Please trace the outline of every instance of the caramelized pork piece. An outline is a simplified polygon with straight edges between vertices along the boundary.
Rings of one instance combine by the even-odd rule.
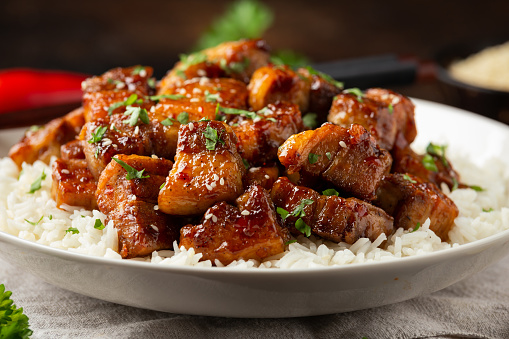
[[[327,121],[327,116],[332,104],[333,98],[341,92],[342,88],[342,84],[335,81],[316,71],[309,67],[307,68],[301,68],[297,69],[297,74],[309,80],[310,84],[309,103],[308,111],[317,114],[317,120],[319,124],[321,124]]]
[[[230,42],[226,42],[214,47],[186,56],[181,56],[181,60],[168,73],[161,81],[158,94],[166,93],[174,87],[179,87],[184,80],[200,77],[216,78],[223,77],[230,77],[248,83],[254,71],[268,63],[270,57],[267,45],[265,41],[257,39],[249,39]]]
[[[377,144],[363,126],[354,124],[349,129],[331,124],[324,124],[320,128],[303,132],[292,136],[279,148],[278,155],[280,162],[286,167],[289,174],[299,172],[302,182],[311,181],[321,178],[336,186],[344,192],[364,200],[371,200],[375,198],[376,189],[383,177],[389,173],[392,161],[390,154],[385,150],[379,148]]]
[[[435,184],[423,181],[419,178],[410,174],[395,173],[391,174],[384,178],[377,191],[377,198],[373,203],[380,207],[394,217],[394,226],[397,228],[402,227],[405,229],[414,229],[425,222],[429,218],[431,222],[430,229],[444,241],[448,241],[448,233],[454,224],[454,220],[458,215],[458,209],[452,200],[442,193]]]
[[[253,185],[242,195],[236,201],[236,207],[223,202],[218,203],[207,210],[201,224],[195,226],[189,225],[181,228],[180,245],[188,249],[193,247],[196,252],[204,254],[201,260],[209,260],[213,262],[217,259],[224,265],[229,265],[232,261],[242,259],[246,260],[254,259],[262,262],[265,258],[284,252],[285,243],[289,238],[288,232],[278,224],[274,206],[268,194],[261,186]]]
[[[400,132],[407,138],[409,143],[414,140],[416,133],[414,117],[414,107],[408,98],[388,90],[376,89],[369,89],[365,94],[350,92],[343,92],[335,97],[328,117],[328,121],[346,128],[352,124],[359,124],[365,127],[378,143],[380,147],[390,151],[394,144],[397,133]]]
[[[61,159],[65,160],[76,159],[85,159],[85,155],[83,149],[82,141],[78,139],[74,139],[61,146],[60,152],[61,156]]]
[[[83,105],[85,121],[87,122],[94,121],[101,118],[104,119],[113,114],[119,114],[124,113],[126,105],[121,103],[127,103],[131,97],[135,99],[131,106],[139,107],[140,106],[150,110],[152,104],[146,100],[144,95],[140,91],[118,90],[101,90],[103,91],[85,93],[83,97]]]
[[[301,112],[307,112],[309,105],[310,86],[311,84],[310,80],[301,76],[287,66],[273,65],[272,64],[260,68],[255,71],[248,85],[249,95],[249,104],[253,110],[259,110],[270,104],[281,102],[286,102],[298,105]]]
[[[160,209],[165,213],[176,215],[193,215],[203,213],[211,206],[217,202],[222,201],[233,202],[243,191],[242,180],[245,170],[244,164],[236,148],[237,139],[230,126],[218,121],[200,121],[180,126],[175,163],[166,180],[164,187],[160,191],[158,200]]]
[[[270,166],[258,167],[252,167],[248,169],[243,179],[244,187],[248,187],[255,184],[259,185],[268,190],[270,190],[275,182],[279,176],[279,169],[275,164]]]
[[[95,195],[97,184],[96,180],[88,169],[86,160],[81,159],[56,159],[52,165],[52,177],[53,181],[52,188],[52,197],[59,208],[63,203],[72,206],[79,206],[89,210],[97,209],[97,204]]]
[[[20,169],[23,162],[31,164],[37,160],[49,163],[52,156],[60,157],[60,147],[64,144],[74,139],[80,131],[84,123],[83,110],[79,108],[60,118],[55,119],[40,128],[32,128],[27,131],[22,139],[9,150],[9,155]]]
[[[344,198],[334,195],[324,196],[309,188],[292,184],[286,177],[281,177],[276,181],[271,191],[271,197],[275,205],[288,213],[283,220],[285,226],[295,235],[308,232],[318,235],[326,239],[338,242],[342,241],[351,244],[355,243],[360,238],[365,237],[374,242],[382,233],[389,235],[393,232],[393,219],[381,209],[361,200],[354,198]]]
[[[101,174],[98,184],[96,194],[99,210],[107,215],[106,222],[113,221],[119,235],[119,247],[122,258],[130,258],[147,255],[156,250],[172,248],[173,242],[178,239],[180,224],[180,219],[159,212],[157,205],[157,200],[160,186],[164,183],[165,177],[172,167],[172,161],[134,155],[117,155],[116,158],[124,164],[112,160]],[[133,171],[138,172],[138,175],[133,175]],[[125,167],[130,168],[129,172]]]
[[[261,165],[276,160],[278,147],[282,145],[290,136],[303,130],[301,114],[297,106],[286,103],[279,103],[275,104],[270,104],[265,108],[249,116],[242,114],[238,115],[229,122],[233,129],[239,140],[238,147],[241,157],[251,164],[256,165]]]
[[[450,162],[445,156],[445,148],[431,144],[428,147],[427,153],[422,155],[414,152],[401,135],[398,135],[397,140],[391,153],[393,157],[393,161],[392,172],[401,173],[409,173],[419,178],[424,181],[433,183],[440,188],[443,182],[451,189],[456,186],[461,187],[466,187],[460,183],[460,179],[459,175],[453,168]]]
[[[138,91],[146,95],[150,93],[151,89],[148,84],[153,72],[152,67],[138,65],[124,68],[119,67],[112,69],[99,76],[94,76],[83,81],[82,86],[83,93],[89,93],[102,91],[125,90],[132,92]]]
[[[177,100],[186,98],[191,99],[195,102],[207,102],[213,104],[214,110],[218,103],[222,106],[227,107],[231,107],[241,109],[247,109],[247,103],[248,93],[246,84],[238,80],[230,78],[211,78],[201,77],[184,81],[180,87],[172,88],[170,92],[161,94],[160,96],[156,96],[156,98],[160,97],[164,102],[166,94],[173,94]]]

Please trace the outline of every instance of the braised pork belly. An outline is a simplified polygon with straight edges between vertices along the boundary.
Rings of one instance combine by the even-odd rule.
[[[336,242],[354,243],[362,237],[374,241],[382,235],[390,236],[397,227],[412,230],[430,220],[432,230],[445,242],[458,214],[457,206],[440,189],[445,184],[452,190],[464,186],[445,154],[446,147],[430,144],[424,154],[417,154],[411,147],[417,133],[412,100],[388,89],[343,89],[342,84],[310,67],[294,68],[271,61],[268,44],[258,38],[225,43],[188,55],[183,55],[159,82],[152,78],[153,68],[146,66],[116,68],[83,81],[83,107],[40,128],[31,128],[9,154],[18,166],[40,160],[52,163],[52,195],[58,206],[68,205],[100,210],[118,231],[119,251],[122,258],[144,257],[155,251],[173,248],[174,243],[202,254],[202,259],[226,265],[236,260],[264,260],[285,251],[291,234],[317,237]]]

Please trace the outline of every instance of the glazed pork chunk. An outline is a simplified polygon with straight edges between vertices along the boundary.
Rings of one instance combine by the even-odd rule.
[[[242,259],[246,260],[253,259],[260,261],[266,258],[284,252],[285,243],[289,238],[288,231],[279,225],[273,204],[268,194],[261,186],[253,185],[246,192],[236,199],[235,206],[222,202],[216,204],[207,210],[200,225],[189,225],[181,228],[180,245],[188,249],[192,247],[198,253],[204,254],[201,260],[218,260],[224,265],[229,265],[232,261]]]
[[[182,82],[189,79],[200,77],[216,78],[225,77],[230,77],[248,83],[254,71],[268,63],[270,58],[268,46],[264,40],[256,39],[248,39],[230,42],[226,42],[214,47],[188,55],[181,55],[181,59],[168,73],[161,81],[158,94],[166,93],[176,87],[180,87]]]
[[[421,225],[429,218],[431,223],[430,229],[444,241],[448,241],[448,233],[454,224],[454,220],[458,215],[458,209],[452,200],[442,193],[435,184],[423,181],[419,178],[410,174],[394,173],[384,178],[377,191],[377,198],[373,203],[378,206],[394,217],[394,225],[396,228],[413,229],[417,228]]]
[[[409,173],[419,178],[424,181],[433,183],[440,188],[442,184],[446,184],[451,191],[455,187],[467,187],[460,183],[460,175],[453,169],[451,162],[445,157],[445,146],[441,146],[430,143],[428,146],[425,154],[419,154],[413,151],[402,136],[398,135],[397,140],[391,152],[393,159],[392,171],[398,173]]]
[[[357,89],[346,90],[335,97],[328,117],[328,121],[346,128],[352,124],[359,124],[365,127],[368,131],[375,139],[380,147],[389,151],[393,148],[398,132],[404,136],[408,143],[412,142],[417,134],[414,119],[414,106],[409,99],[401,95],[386,89],[370,89],[363,93]]]
[[[238,149],[242,158],[252,165],[260,165],[277,160],[277,150],[290,136],[303,130],[301,114],[297,106],[292,104],[284,103],[279,103],[275,104],[271,104],[259,111],[255,112],[244,112],[236,110],[229,110],[221,107],[221,111],[227,112],[228,116],[237,115],[228,122],[232,127],[238,139]]]
[[[173,242],[178,239],[180,220],[176,217],[167,215],[158,210],[157,203],[159,188],[164,182],[166,176],[172,167],[172,161],[134,155],[117,155],[108,165],[102,173],[98,183],[96,195],[99,210],[107,215],[106,222],[113,221],[119,236],[119,248],[122,258],[130,258],[147,255],[156,250],[172,248]]]
[[[52,156],[60,157],[60,149],[62,145],[76,138],[85,122],[82,108],[78,108],[64,116],[53,120],[41,127],[35,126],[27,131],[22,139],[9,150],[9,155],[20,169],[23,162],[31,164],[38,159],[48,164]]]
[[[247,171],[243,179],[244,187],[247,188],[253,184],[259,185],[268,190],[270,190],[275,182],[279,177],[279,168],[275,165],[270,165],[258,167],[250,167]]]
[[[285,166],[289,174],[299,173],[301,182],[312,182],[321,178],[334,185],[345,193],[364,200],[373,200],[376,196],[376,190],[383,177],[389,173],[392,161],[390,154],[385,150],[379,148],[377,144],[363,126],[354,124],[347,128],[328,123],[314,130],[305,131],[292,136],[279,148],[278,155],[281,164]]]
[[[285,177],[280,177],[271,189],[271,198],[276,206],[285,226],[289,229],[292,234],[297,235],[304,233],[308,236],[312,233],[332,241],[353,244],[360,238],[365,237],[374,242],[382,233],[390,235],[393,229],[393,219],[381,209],[361,200],[354,198],[343,198],[336,195],[321,195],[317,192],[307,187],[294,185]]]
[[[243,191],[242,178],[245,172],[245,167],[236,147],[237,139],[231,127],[221,121],[199,121],[180,126],[177,150],[175,158],[175,164],[166,179],[165,185],[160,191],[158,200],[160,210],[166,213],[174,215],[195,215],[203,213],[211,206],[219,201],[233,202]]]

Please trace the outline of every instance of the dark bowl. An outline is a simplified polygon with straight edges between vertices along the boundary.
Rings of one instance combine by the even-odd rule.
[[[447,104],[486,116],[490,118],[504,122],[509,124],[509,92],[494,90],[475,86],[453,79],[448,70],[452,62],[461,60],[488,47],[498,45],[503,43],[509,41],[509,37],[504,40],[499,39],[480,44],[460,44],[448,46],[439,52],[436,57],[437,67],[437,78],[441,86]]]

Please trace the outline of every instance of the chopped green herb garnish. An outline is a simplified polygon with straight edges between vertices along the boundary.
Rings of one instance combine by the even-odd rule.
[[[247,160],[243,158],[242,160],[244,165],[246,169],[249,169],[250,165],[248,161]]]
[[[245,110],[227,107],[223,107],[218,104],[218,105],[215,112],[220,111],[226,114],[239,115],[244,116],[248,118],[254,119],[258,117],[258,118],[262,118],[255,112]]]
[[[97,143],[101,141],[108,128],[107,126],[100,126],[96,128],[92,134],[91,138],[88,141],[88,143]]]
[[[280,215],[283,220],[286,220],[287,216],[288,218],[289,212],[284,209],[280,207],[277,207],[276,212]]]
[[[331,152],[326,152],[326,156],[330,161],[331,159]]]
[[[185,98],[186,96],[178,94],[164,94],[160,95],[150,96],[148,98],[152,101],[158,102],[159,101],[162,99],[180,100],[181,99]]]
[[[149,87],[154,89],[156,86],[156,82],[155,78],[149,78],[147,81],[147,83]]]
[[[392,104],[392,103],[388,105],[388,110],[389,114],[393,114],[394,110],[394,108]]]
[[[11,339],[17,338],[24,339],[28,338],[33,334],[29,327],[28,317],[23,312],[23,308],[17,308],[12,299],[11,298],[12,292],[5,290],[5,285],[0,283],[0,338]]]
[[[150,122],[147,110],[143,108],[130,106],[127,106],[126,110],[124,114],[124,115],[129,116],[129,118],[124,120],[123,122],[128,125],[133,126],[137,125],[139,120],[141,120],[141,122],[145,124],[149,124]]]
[[[41,188],[42,182],[42,181],[46,179],[46,175],[44,171],[45,170],[43,170],[41,175],[31,184],[29,194],[32,194]]]
[[[307,113],[302,117],[302,121],[304,125],[305,126],[311,129],[312,129],[316,128],[318,124],[316,118],[317,120],[317,114],[315,113]]]
[[[143,100],[138,98],[137,94],[132,94],[124,101],[115,103],[111,105],[108,109],[108,114],[111,115],[115,109],[116,109],[123,106],[129,106],[136,103],[136,104],[140,104],[143,103]]]
[[[100,230],[104,229],[105,227],[105,226],[101,220],[100,219],[96,219],[94,224],[94,228]]]
[[[177,117],[177,121],[182,124],[187,124],[189,120],[189,113],[184,111],[185,112],[181,112]]]
[[[185,80],[186,78],[187,80],[187,77],[184,71],[180,69],[177,69],[175,72],[176,75],[181,78]]]
[[[453,177],[452,179],[453,183],[453,187],[452,187],[451,191],[453,191],[457,189],[458,189],[459,184],[456,178]]]
[[[79,232],[79,230],[78,229],[73,227],[69,227],[65,232],[67,233],[78,234]]]
[[[492,208],[487,209],[483,208],[482,211],[488,213],[494,211],[494,209]]]
[[[308,156],[308,160],[310,164],[315,164],[318,160],[319,156],[320,157],[322,156],[317,154],[311,153],[309,153]]]
[[[126,163],[119,159],[115,157],[113,157],[114,162],[115,161],[119,164],[125,169],[127,173],[126,178],[127,180],[148,178],[150,177],[149,175],[143,176],[144,169],[140,171],[138,171]]]
[[[322,194],[323,195],[327,196],[331,196],[336,195],[334,196],[339,196],[339,192],[337,190],[333,189],[327,189],[323,191]]]
[[[438,172],[438,169],[435,163],[434,159],[430,154],[426,153],[423,158],[422,161],[422,163],[426,169],[434,172]]]
[[[201,63],[207,61],[207,55],[202,52],[198,52],[187,55],[185,54],[180,54],[180,60],[181,64],[177,70],[176,71],[177,76],[182,77],[180,78],[186,79],[186,76],[184,72],[186,70],[190,67],[189,66]]]
[[[302,217],[306,216],[305,212],[304,211],[305,206],[310,205],[314,203],[314,200],[310,199],[303,199],[299,204],[293,211],[291,214],[293,216],[298,217]]]
[[[29,127],[28,131],[31,132],[36,132],[44,127],[42,126],[37,125],[33,125]]]
[[[41,222],[44,216],[40,216],[42,217],[36,222],[32,222],[26,219],[24,219],[26,222],[34,226],[35,226]]]
[[[310,66],[307,66],[304,68],[308,70],[310,74],[319,76],[320,77],[326,81],[332,84],[338,88],[342,89],[344,85],[342,82],[337,81],[334,79],[329,75],[314,69]]]
[[[409,232],[411,233],[417,231],[420,227],[421,225],[418,221],[415,227],[414,227],[412,231]]]
[[[295,222],[295,226],[297,230],[306,235],[306,237],[309,237],[311,234],[311,228],[306,224],[302,218],[300,218]]]
[[[165,126],[171,126],[174,124],[172,123],[176,121],[177,120],[167,117],[169,118],[164,119],[166,120],[161,121],[161,124]]]
[[[139,75],[143,73],[144,71],[146,75],[145,67],[143,66],[136,66],[133,71],[132,74],[135,75]]]
[[[288,245],[292,244],[293,243],[297,242],[297,240],[295,239],[291,239],[293,240],[290,240],[286,242],[285,241],[285,246]]]
[[[363,97],[364,95],[362,91],[358,88],[349,88],[351,89],[346,89],[342,92],[355,95],[358,102],[363,102]]]
[[[208,125],[203,133],[206,139],[206,149],[209,150],[215,150],[217,142],[221,142],[224,146],[225,142],[218,136],[218,131],[209,126]]]
[[[485,191],[485,189],[479,186],[475,185],[470,185],[469,188],[473,189],[475,191],[480,192]]]
[[[204,94],[205,94],[205,101],[208,102],[216,102],[221,101],[221,98],[219,93],[211,94],[207,89]]]
[[[224,70],[227,74],[238,73],[236,74],[244,72],[249,65],[250,64],[250,60],[244,56],[243,61],[239,62],[233,62],[227,63],[226,59],[220,59],[219,64],[220,68]]]
[[[417,181],[413,179],[408,175],[407,174],[403,174],[403,178],[411,183],[417,183]]]
[[[441,145],[436,145],[432,143],[429,143],[426,149],[426,152],[431,155],[434,155],[440,158],[444,166],[448,167],[450,165],[449,164],[445,156],[447,145],[439,146]]]
[[[164,188],[166,183],[164,181],[160,186],[159,188],[160,190]]]
[[[50,221],[51,219],[52,221],[53,217],[50,213],[49,218]]]

